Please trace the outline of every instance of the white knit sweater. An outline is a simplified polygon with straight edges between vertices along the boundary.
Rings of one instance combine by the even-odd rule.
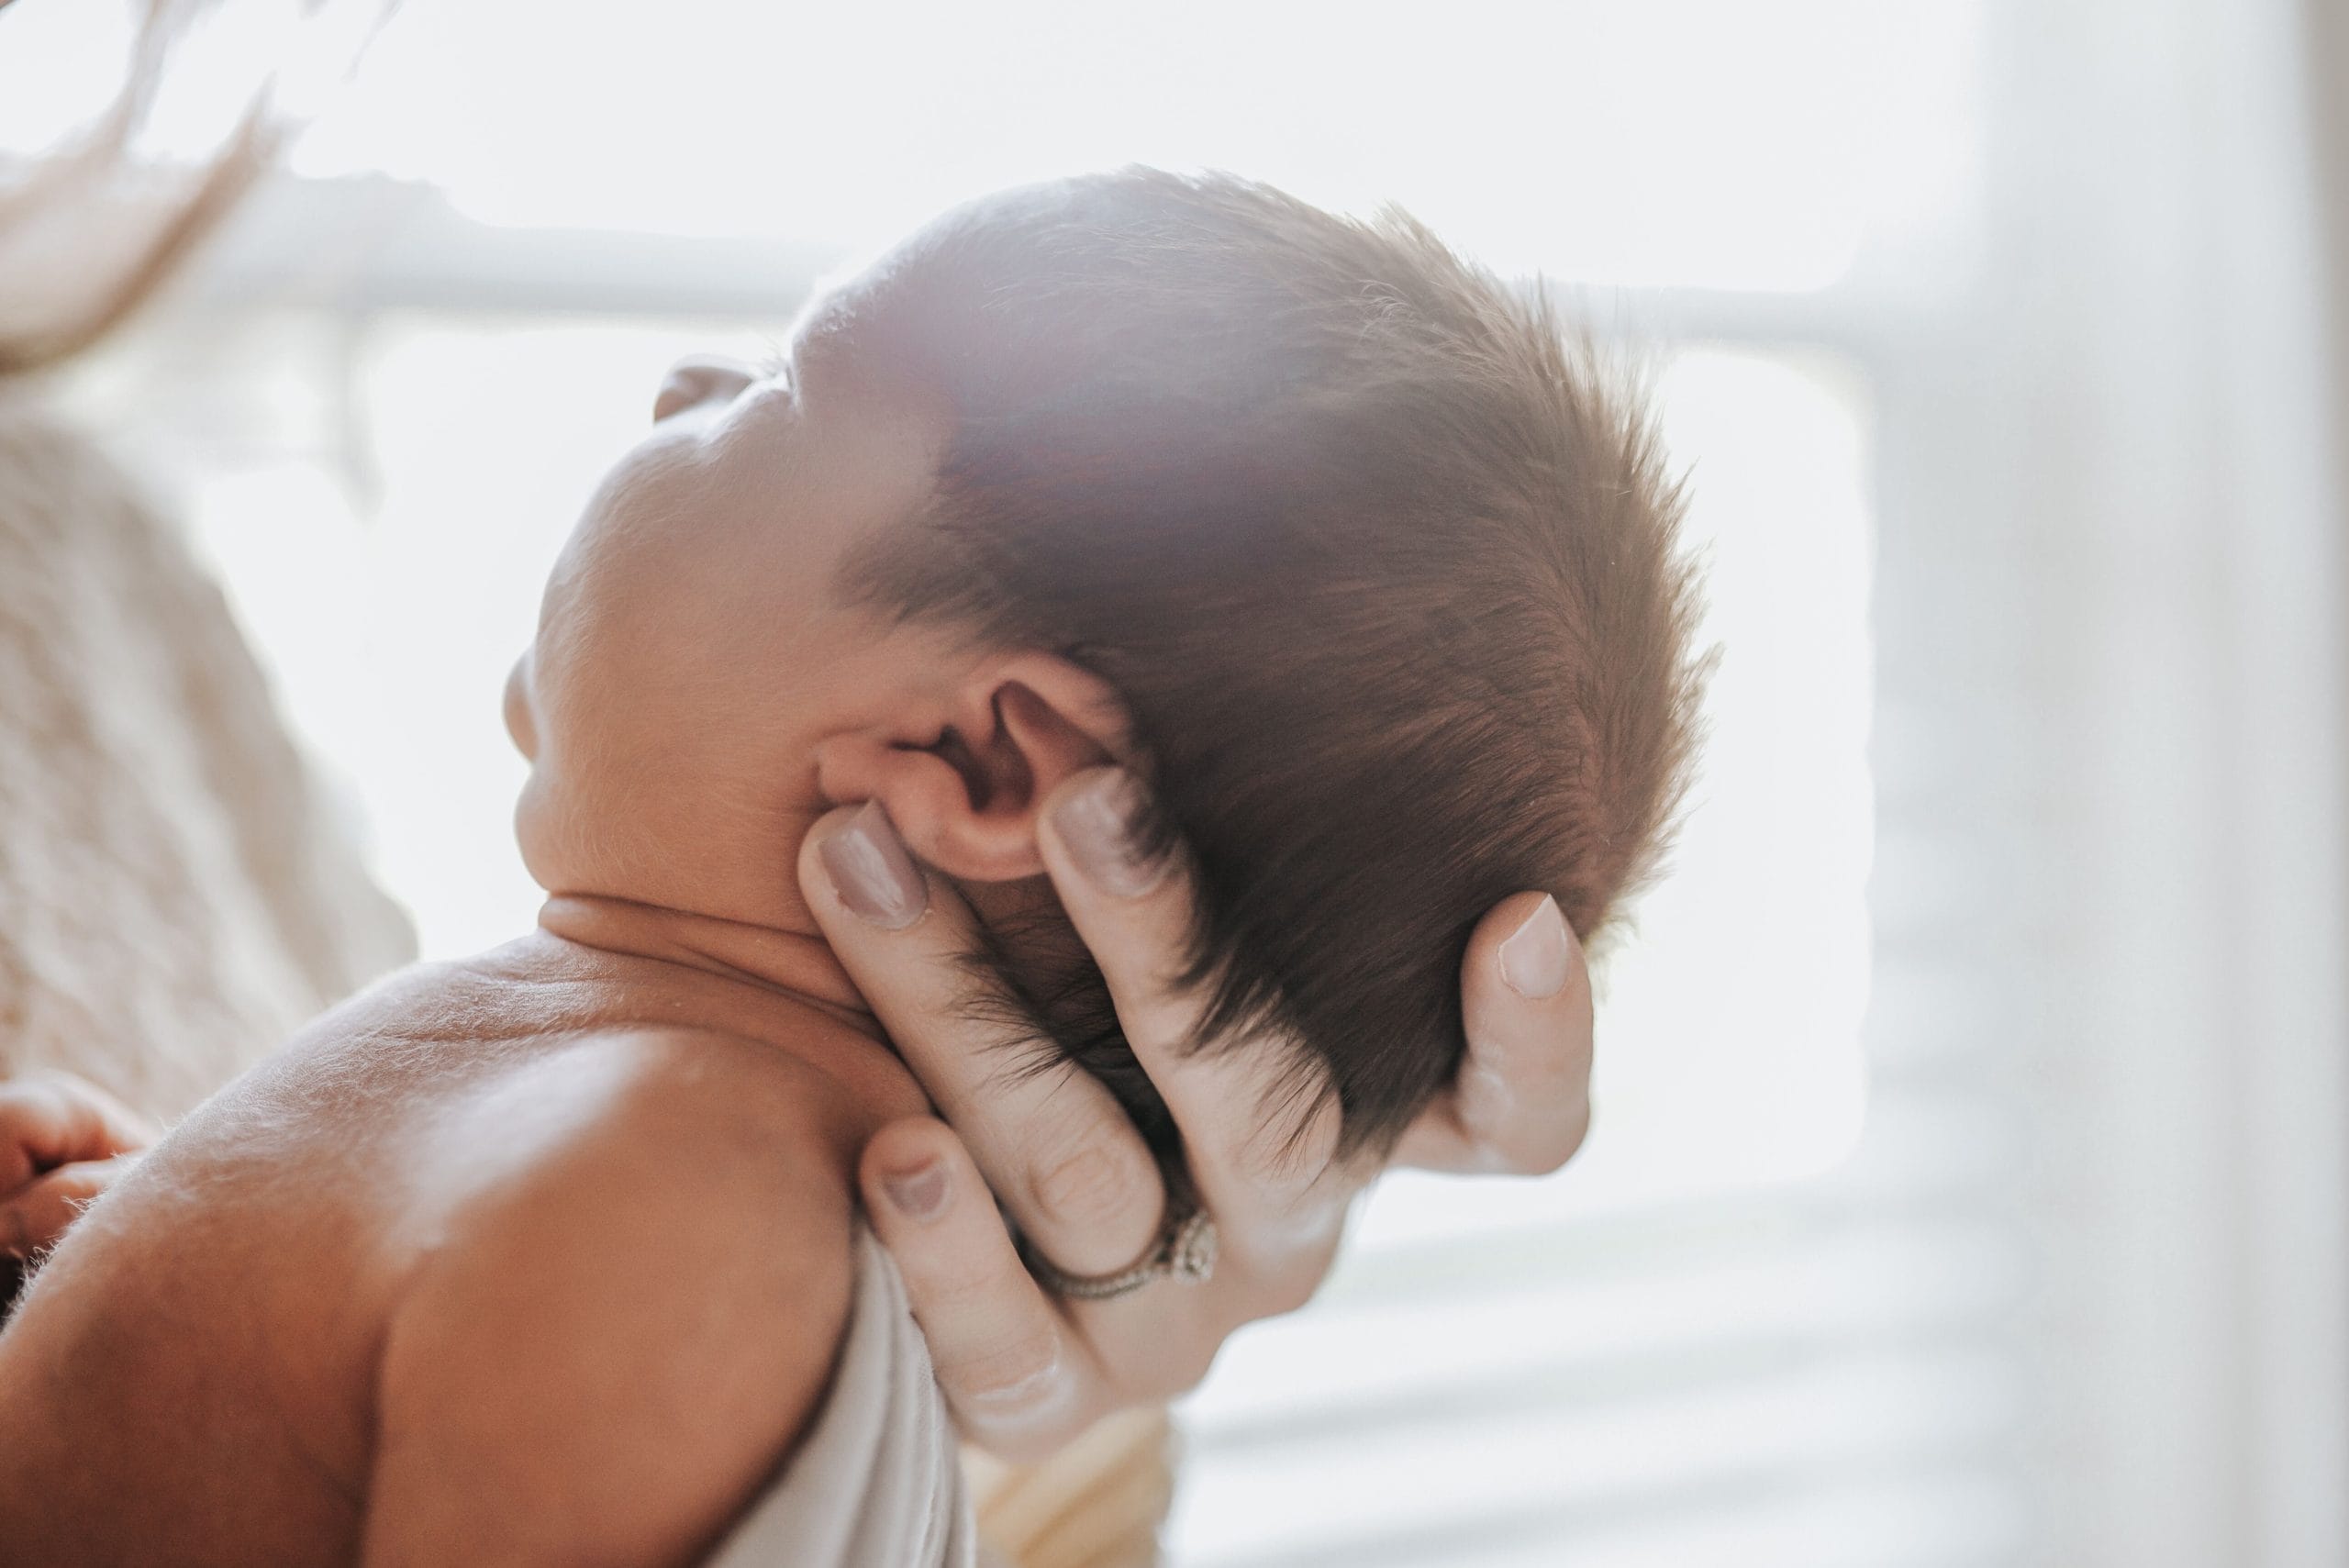
[[[25,391],[0,386],[0,1076],[47,1064],[83,1073],[158,1118],[173,1119],[272,1049],[306,1018],[413,954],[406,917],[367,878],[296,754],[222,596],[166,525],[87,443],[40,415]]]

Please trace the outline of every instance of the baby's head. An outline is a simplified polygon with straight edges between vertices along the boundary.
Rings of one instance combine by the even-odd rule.
[[[952,213],[811,306],[772,376],[687,366],[662,391],[666,417],[606,482],[554,574],[537,647],[518,673],[508,713],[535,765],[518,821],[531,870],[551,890],[616,895],[741,918],[759,915],[740,862],[763,822],[775,855],[754,871],[787,879],[788,829],[828,803],[877,798],[915,852],[971,892],[1038,1038],[1105,1076],[1156,1130],[1164,1121],[1126,1052],[1104,985],[1051,903],[1035,842],[1038,804],[1069,773],[1116,760],[1151,785],[1150,843],[1190,847],[1203,895],[1190,959],[1216,1001],[1208,1020],[1326,1072],[1349,1148],[1383,1148],[1453,1075],[1462,1049],[1458,962],[1478,917],[1511,891],[1546,888],[1586,940],[1653,864],[1681,784],[1695,706],[1691,581],[1674,543],[1679,500],[1637,401],[1562,328],[1546,304],[1462,262],[1409,219],[1344,220],[1241,181],[1131,171],[1015,191]]]

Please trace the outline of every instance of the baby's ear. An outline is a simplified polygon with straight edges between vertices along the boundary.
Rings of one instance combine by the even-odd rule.
[[[982,882],[1008,881],[1044,874],[1037,837],[1040,804],[1061,781],[1087,767],[1130,761],[1130,721],[1122,701],[1106,682],[1063,659],[1041,652],[1019,652],[985,659],[955,687],[943,720],[934,712],[896,733],[882,726],[831,735],[817,746],[819,788],[835,806],[878,798],[913,854],[954,878]]]

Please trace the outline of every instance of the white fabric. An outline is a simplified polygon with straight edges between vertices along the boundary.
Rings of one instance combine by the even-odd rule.
[[[711,1559],[707,1568],[975,1568],[980,1562],[971,1503],[965,1489],[955,1435],[896,1269],[869,1230],[859,1227],[857,1294],[830,1390],[818,1418],[787,1466]]]

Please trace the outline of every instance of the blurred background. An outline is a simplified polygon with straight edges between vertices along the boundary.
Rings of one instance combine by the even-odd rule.
[[[2349,1562],[2349,993],[2340,440],[2349,348],[2349,6],[2324,0],[1467,0],[1442,6],[1208,0],[1175,9],[1024,0],[807,6],[407,0],[346,74],[372,7],[226,5],[196,33],[130,145],[156,181],[212,155],[271,63],[306,128],[186,277],[55,393],[185,521],[429,957],[466,953],[524,929],[536,906],[507,826],[520,773],[497,705],[557,544],[680,352],[764,348],[817,281],[958,198],[1023,179],[1129,161],[1230,168],[1343,209],[1397,201],[1502,272],[1546,275],[1648,362],[1710,576],[1710,741],[1675,866],[1603,970],[1596,1131],[1570,1169],[1542,1183],[1390,1178],[1364,1207],[1347,1261],[1312,1308],[1242,1333],[1182,1413],[1190,1443],[1169,1545],[1179,1568],[2051,1565],[2237,1568]],[[0,5],[0,171],[21,178],[85,126],[121,77],[139,8],[86,0]]]

